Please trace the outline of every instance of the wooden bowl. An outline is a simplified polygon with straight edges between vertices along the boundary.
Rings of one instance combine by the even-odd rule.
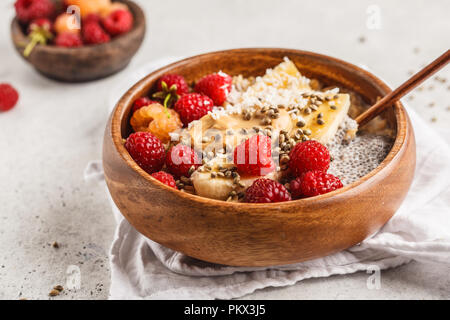
[[[263,75],[266,69],[278,65],[285,56],[289,57],[305,76],[317,78],[327,83],[350,89],[361,95],[370,104],[379,96],[384,95],[390,91],[387,85],[370,73],[344,61],[310,52],[285,49],[238,49],[205,54],[180,61],[153,72],[128,90],[118,103],[107,125],[104,137],[103,161],[106,181],[114,202],[128,221],[143,235],[167,247],[198,259],[219,264],[238,266],[269,266],[290,264],[329,255],[355,245],[376,232],[391,218],[402,202],[412,182],[415,165],[415,141],[412,127],[406,112],[400,102],[383,114],[396,133],[395,142],[388,156],[375,170],[356,182],[336,191],[316,197],[283,203],[261,204],[231,203],[204,198],[172,189],[153,179],[136,164],[123,146],[123,140],[131,131],[129,125],[130,109],[134,101],[154,88],[155,83],[163,74],[175,72],[184,75],[189,83],[207,74],[221,70],[232,75]]]
[[[127,33],[117,37],[113,38],[110,42],[97,45],[88,45],[77,48],[65,48],[52,45],[37,45],[28,57],[23,56],[24,47],[28,42],[27,37],[22,27],[17,18],[14,18],[11,25],[11,36],[17,52],[39,72],[48,77],[56,80],[68,82],[81,82],[99,79],[106,77],[118,72],[126,67],[141,45],[145,36],[146,24],[144,13],[138,5],[131,1],[126,0],[122,0],[122,2],[128,5],[134,17],[134,28]]]

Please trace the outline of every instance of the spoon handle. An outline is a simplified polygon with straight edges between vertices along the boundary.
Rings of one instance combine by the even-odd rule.
[[[374,118],[391,105],[396,101],[401,98],[419,85],[424,81],[430,77],[435,73],[446,65],[450,60],[450,50],[448,50],[443,54],[420,71],[414,75],[395,90],[391,92],[368,109],[363,113],[356,118],[358,125],[361,126],[365,124]]]

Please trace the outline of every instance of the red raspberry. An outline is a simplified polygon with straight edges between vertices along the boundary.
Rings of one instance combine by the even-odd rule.
[[[197,83],[195,87],[195,91],[206,95],[211,98],[216,106],[222,106],[231,90],[232,82],[232,78],[228,75],[222,72],[206,75],[199,81]]]
[[[143,107],[148,106],[152,104],[159,104],[159,102],[152,100],[147,97],[140,97],[142,98],[138,98],[134,103],[132,109],[132,113],[133,113]]]
[[[234,162],[240,174],[243,174],[261,176],[266,175],[275,170],[275,165],[271,156],[272,153],[271,148],[271,138],[261,135],[254,135],[236,147],[234,151]]]
[[[192,165],[196,169],[200,166],[201,162],[198,157],[195,151],[190,147],[182,144],[178,144],[170,149],[166,158],[166,165],[169,172],[173,174],[176,178],[180,178],[181,176],[190,177],[189,172]]]
[[[28,28],[28,33],[30,33],[34,31],[38,31],[41,27],[44,31],[51,32],[52,27],[52,23],[49,19],[45,18],[38,18],[40,19],[36,19],[31,22]]]
[[[57,34],[59,35],[55,38],[54,42],[56,46],[72,48],[75,47],[81,47],[83,44],[81,37],[79,34],[75,34],[70,32],[63,32],[65,33]]]
[[[161,171],[151,174],[152,177],[156,179],[170,187],[175,188],[173,189],[178,189],[176,185],[176,183],[174,177],[170,174],[163,171]]]
[[[204,95],[197,93],[190,93],[182,96],[177,102],[174,107],[174,109],[180,116],[182,122],[186,126],[192,121],[200,119],[210,111],[212,110],[214,102],[208,97]]]
[[[102,20],[102,23],[105,29],[110,35],[115,36],[125,33],[131,30],[133,26],[133,21],[134,19],[132,14],[127,10],[120,9],[114,11]]]
[[[305,173],[300,177],[290,182],[290,188],[292,195],[295,199],[315,196],[327,193],[343,187],[343,185],[339,178],[325,172],[321,171],[310,171]]]
[[[160,91],[164,91],[164,89],[162,83],[164,82],[169,89],[174,85],[178,86],[177,87],[176,92],[179,96],[183,96],[183,95],[188,93],[189,92],[189,88],[184,77],[180,75],[174,74],[166,74],[159,79],[157,83],[157,90]]]
[[[30,24],[28,28],[28,37],[30,41],[28,43],[25,47],[25,49],[23,53],[26,58],[30,55],[37,44],[45,44],[54,37],[51,31],[52,27],[52,24],[50,20],[46,18],[39,18],[33,20]]]
[[[125,147],[132,157],[140,167],[148,173],[151,174],[158,171],[163,167],[166,155],[164,146],[160,140],[149,132],[138,132],[130,135],[126,141]]]
[[[5,83],[1,83],[0,86],[0,111],[7,111],[13,108],[16,104],[19,98],[19,95],[17,91],[10,85]]]
[[[246,190],[245,197],[245,202],[252,203],[263,203],[282,202],[291,200],[291,196],[288,190],[283,185],[276,181],[269,179],[261,178],[254,181],[252,185]]]
[[[84,17],[82,22],[83,24],[94,23],[100,24],[101,20],[101,16],[98,14],[94,13],[90,13]]]
[[[55,11],[55,7],[51,0],[16,0],[15,5],[16,15],[20,22],[24,23],[28,23],[35,19],[44,18],[51,18]]]
[[[86,44],[93,44],[91,45],[105,43],[110,41],[110,37],[103,29],[100,25],[100,24],[93,22],[88,22],[90,23],[85,23],[82,29],[83,37]]]
[[[328,150],[325,146],[318,142],[313,140],[310,140],[297,144],[290,153],[289,167],[295,177],[299,177],[302,174],[308,171],[313,171],[317,170],[325,172],[328,170],[330,163],[330,155]]]

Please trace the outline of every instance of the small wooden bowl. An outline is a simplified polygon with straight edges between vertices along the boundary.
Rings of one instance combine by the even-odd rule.
[[[65,48],[52,45],[37,45],[33,50],[29,57],[23,57],[24,45],[28,43],[27,37],[17,18],[14,18],[11,25],[11,36],[17,52],[39,72],[45,76],[56,80],[68,82],[82,82],[94,80],[106,77],[118,72],[126,67],[141,45],[145,36],[146,26],[145,16],[141,8],[132,1],[122,0],[123,3],[127,4],[134,17],[134,25],[132,30],[125,34],[112,39],[110,42],[98,45],[89,45],[78,48]]]
[[[263,75],[265,70],[279,64],[285,56],[289,57],[306,76],[320,79],[324,82],[353,90],[370,103],[390,91],[389,87],[372,74],[353,65],[337,59],[309,52],[285,49],[238,49],[205,54],[189,58],[162,68],[150,74],[128,90],[118,103],[109,120],[104,137],[103,162],[107,184],[115,203],[129,222],[143,235],[167,247],[198,259],[219,264],[238,266],[269,266],[289,264],[329,255],[357,244],[380,229],[393,215],[405,197],[412,181],[415,165],[415,142],[413,129],[404,108],[400,102],[383,114],[397,134],[394,144],[386,159],[373,171],[358,181],[339,190],[313,198],[273,204],[256,204],[232,203],[208,199],[175,190],[153,179],[134,162],[124,147],[123,140],[131,131],[129,125],[130,108],[135,100],[152,90],[158,78],[167,73],[178,73],[186,77],[188,82],[195,81],[207,74],[221,70],[232,75]]]

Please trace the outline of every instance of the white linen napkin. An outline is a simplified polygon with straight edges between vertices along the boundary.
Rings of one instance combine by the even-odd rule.
[[[276,287],[291,285],[304,279],[371,270],[375,267],[381,270],[398,266],[414,260],[428,262],[450,264],[450,150],[449,146],[450,138],[447,143],[415,113],[407,107],[416,134],[417,150],[417,166],[413,184],[404,202],[391,220],[375,235],[356,246],[342,252],[319,259],[296,264],[266,268],[231,267],[212,264],[194,259],[164,247],[146,238],[139,233],[124,219],[115,205],[111,202],[118,225],[110,253],[111,273],[110,299],[228,299],[240,297],[259,289],[271,286]],[[101,161],[94,161],[89,164],[85,172],[85,179],[104,182]],[[168,61],[160,61],[144,68],[146,73]],[[115,103],[116,97],[109,100]],[[136,81],[129,82],[128,87]]]

